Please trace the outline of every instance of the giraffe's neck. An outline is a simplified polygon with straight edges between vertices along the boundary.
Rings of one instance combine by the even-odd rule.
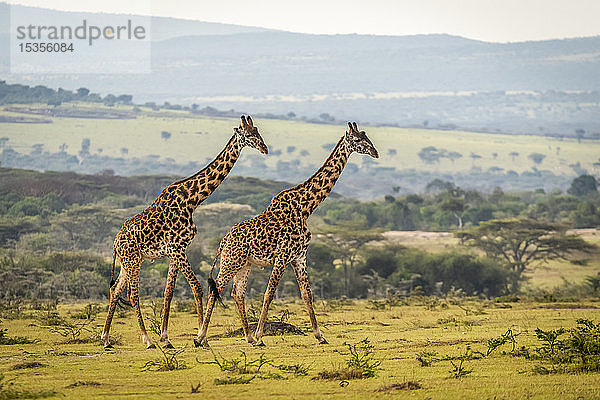
[[[183,202],[185,207],[193,211],[203,201],[218,187],[231,170],[242,152],[235,132],[225,147],[215,159],[202,170],[190,177],[173,184],[174,190],[184,194]]]
[[[306,181],[296,187],[301,201],[301,210],[303,218],[308,218],[319,205],[330,193],[343,170],[348,160],[350,153],[347,148],[345,139],[343,136],[338,142],[331,154],[322,166]]]

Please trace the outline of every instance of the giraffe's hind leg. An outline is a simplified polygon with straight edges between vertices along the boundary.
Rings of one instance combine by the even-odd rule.
[[[112,348],[112,345],[110,344],[109,335],[110,328],[115,309],[120,297],[127,283],[127,273],[125,269],[121,267],[120,273],[114,285],[110,289],[110,301],[106,319],[104,328],[101,337],[104,343],[104,348]]]
[[[306,307],[313,330],[314,335],[320,344],[326,344],[328,343],[318,327],[312,303],[312,296],[306,266],[305,258],[293,261],[292,264],[297,280],[300,289],[301,295]]]
[[[232,296],[236,304],[237,309],[241,319],[242,327],[248,343],[255,344],[256,342],[249,331],[248,323],[245,310],[245,303],[244,303],[248,278],[251,268],[251,264],[247,264],[234,276],[233,281]]]
[[[164,294],[164,305],[162,318],[161,331],[161,340],[164,344],[166,348],[173,348],[173,347],[168,338],[168,331],[167,333],[169,315],[170,313],[170,306],[173,295],[178,272],[178,268],[176,260],[171,259],[168,272],[167,281]]]
[[[286,262],[280,259],[276,259],[265,293],[262,310],[257,326],[255,334],[256,344],[258,346],[264,346],[262,339],[264,327],[267,319],[268,308],[273,299],[276,290],[280,280],[286,268]]]

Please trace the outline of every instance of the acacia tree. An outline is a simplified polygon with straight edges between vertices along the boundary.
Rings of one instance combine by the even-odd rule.
[[[478,226],[454,234],[460,240],[461,244],[478,248],[484,251],[488,257],[497,259],[505,263],[513,273],[512,292],[518,291],[523,272],[536,263],[541,263],[554,259],[568,259],[578,252],[590,253],[598,248],[585,241],[577,235],[567,234],[566,227],[557,224],[529,219],[503,219],[483,222]]]
[[[344,273],[343,289],[345,297],[350,295],[349,272],[353,271],[358,259],[358,251],[366,243],[382,239],[380,230],[361,230],[359,226],[350,223],[337,226],[328,226],[321,229],[315,234],[317,241],[328,247],[332,252],[335,258],[340,260]]]

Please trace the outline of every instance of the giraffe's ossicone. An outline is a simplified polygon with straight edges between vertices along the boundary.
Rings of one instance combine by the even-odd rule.
[[[378,159],[378,153],[364,131],[359,131],[355,123],[348,123],[349,129],[339,141],[330,155],[321,168],[304,183],[280,193],[274,197],[266,210],[257,216],[234,226],[221,241],[213,268],[220,254],[220,270],[215,282],[209,279],[209,292],[207,308],[199,339],[205,344],[207,331],[215,301],[225,286],[233,279],[232,295],[238,310],[247,342],[262,346],[262,336],[269,305],[272,300],[279,281],[288,263],[292,265],[298,282],[302,298],[305,303],[315,337],[322,343],[327,343],[319,330],[312,305],[312,296],[309,284],[306,263],[306,253],[312,236],[307,225],[307,219],[316,208],[330,193],[346,164],[351,153],[355,151]],[[249,331],[245,310],[244,301],[248,276],[252,265],[263,267],[269,265],[274,265],[265,293],[263,304],[254,339]]]
[[[168,257],[170,261],[164,297],[164,305],[161,332],[161,339],[167,348],[172,346],[168,338],[167,330],[170,307],[178,272],[181,271],[192,289],[196,304],[199,331],[203,320],[202,289],[186,257],[186,250],[196,233],[196,228],[192,219],[193,212],[219,185],[230,172],[245,146],[255,148],[264,154],[268,153],[267,147],[250,117],[241,116],[241,126],[234,128],[234,134],[219,155],[206,167],[192,176],[174,183],[165,188],[157,198],[147,209],[125,221],[114,241],[113,262],[113,274],[116,258],[120,260],[121,268],[118,278],[111,282],[110,295],[110,302],[102,337],[105,347],[111,347],[109,339],[109,331],[116,305],[125,287],[128,286],[130,300],[136,314],[143,342],[148,348],[155,347],[145,329],[139,303],[139,288],[140,266],[145,259],[151,260]]]

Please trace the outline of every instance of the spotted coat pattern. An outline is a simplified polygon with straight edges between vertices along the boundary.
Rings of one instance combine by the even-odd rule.
[[[126,285],[129,289],[129,297],[137,318],[143,342],[148,347],[155,347],[146,331],[139,306],[139,284],[140,268],[144,259],[153,260],[167,256],[170,260],[164,298],[161,339],[167,347],[172,347],[168,337],[167,329],[170,307],[178,272],[181,271],[192,289],[196,304],[198,324],[199,330],[203,319],[202,289],[186,257],[186,249],[197,233],[192,218],[194,210],[215,190],[228,174],[237,160],[244,146],[253,147],[266,154],[268,150],[250,117],[241,116],[242,123],[239,128],[234,128],[234,134],[220,154],[206,167],[191,177],[178,181],[166,187],[152,204],[145,210],[124,222],[114,241],[113,268],[117,256],[121,265],[120,275],[110,290],[110,303],[102,337],[105,347],[110,347],[109,331],[116,305]]]
[[[330,193],[353,151],[378,157],[377,151],[366,135],[364,131],[358,131],[356,124],[349,124],[349,131],[341,138],[328,158],[320,169],[304,183],[280,193],[274,197],[266,210],[257,216],[234,226],[221,241],[217,255],[220,259],[220,270],[215,282],[216,288],[220,293],[233,278],[232,296],[236,305],[247,341],[252,344],[263,345],[262,336],[268,310],[278,284],[288,264],[293,267],[315,336],[320,343],[327,343],[319,330],[312,305],[312,296],[306,266],[306,253],[312,236],[307,225],[307,219],[316,208]],[[245,310],[244,301],[248,276],[252,265],[262,267],[273,265],[273,269],[265,292],[263,305],[254,339],[249,331]],[[216,298],[215,293],[210,292],[208,298],[207,308],[199,339],[205,345],[207,331]]]

